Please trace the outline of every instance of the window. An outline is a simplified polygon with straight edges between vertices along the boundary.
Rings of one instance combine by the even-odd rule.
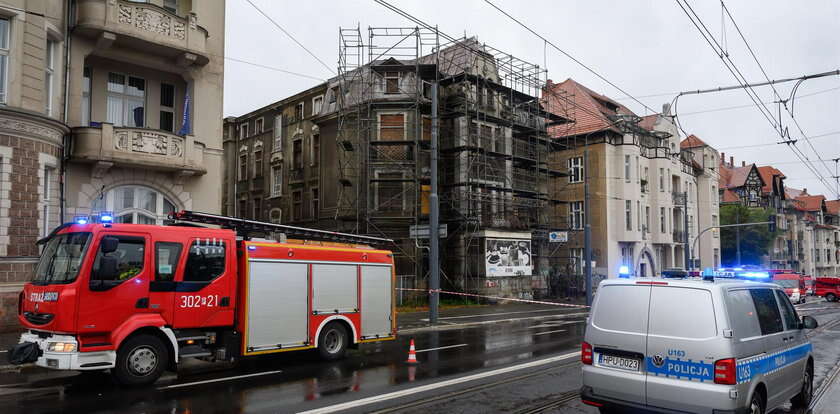
[[[298,121],[302,120],[304,117],[304,104],[305,103],[301,102],[295,106],[295,120]]]
[[[144,267],[145,251],[145,239],[141,237],[117,236],[105,236],[108,237],[115,237],[118,241],[118,245],[116,251],[105,254],[101,250],[98,252],[93,265],[91,281],[92,285],[95,281],[112,281],[121,282],[129,279],[141,273]],[[110,273],[108,268],[103,268],[102,263],[104,257],[114,261],[116,272]]]
[[[716,268],[720,266],[720,253],[718,248],[714,248],[713,251],[713,267]]]
[[[120,223],[151,224],[162,224],[169,214],[176,210],[175,204],[161,193],[149,187],[130,185],[115,188],[104,194],[104,199],[95,199],[92,209],[95,214],[104,211],[112,211],[114,215],[114,221]]]
[[[255,129],[254,134],[260,134],[264,132],[264,118],[259,118],[255,120]]]
[[[479,85],[476,85],[476,102],[479,106],[483,104],[484,102],[484,92],[485,92],[483,87]]]
[[[272,178],[271,189],[271,193],[272,197],[276,197],[281,195],[283,186],[282,175],[282,165],[276,165],[272,167],[272,173],[271,180]]]
[[[299,170],[303,168],[302,151],[302,138],[297,138],[293,141],[293,145],[292,170]]]
[[[486,97],[486,107],[492,109],[494,106],[494,100],[495,100],[494,96],[494,92],[493,90],[488,88],[487,90]]]
[[[583,182],[584,178],[584,174],[583,157],[573,157],[568,160],[569,178],[569,183],[578,183]]]
[[[320,207],[319,202],[319,188],[311,188],[311,217],[316,220],[319,216]]]
[[[625,155],[624,158],[624,171],[625,177],[624,177],[626,182],[630,182],[631,176],[631,159],[630,155]]]
[[[783,331],[782,317],[778,307],[772,290],[768,289],[751,289],[749,291],[752,296],[761,329],[762,335],[767,335]]]
[[[686,338],[697,339],[713,337],[717,335],[717,328],[714,313],[710,311],[713,307],[711,294],[708,290],[656,286],[651,288],[649,334],[673,338]],[[690,323],[685,323],[685,315],[693,315]]]
[[[161,83],[160,110],[160,129],[165,131],[174,132],[174,113],[175,91],[174,85],[165,83]]]
[[[636,202],[637,220],[637,230],[641,231],[641,225],[642,227],[641,220],[641,210],[640,201],[638,201]]]
[[[718,216],[716,215],[712,215],[712,227],[716,227],[719,225],[718,220]],[[719,232],[717,229],[713,229],[712,232],[714,238],[718,238],[719,236]]]
[[[659,191],[664,193],[665,189],[665,175],[664,168],[659,168]]]
[[[262,200],[259,198],[255,198],[253,202],[253,220],[262,220],[262,209],[261,211],[262,204]]]
[[[636,170],[636,182],[640,182],[639,181],[641,177],[641,168],[639,156],[636,156],[635,158]]]
[[[302,191],[295,191],[292,195],[293,206],[292,215],[292,220],[297,221],[301,220],[302,216]]]
[[[570,255],[573,261],[574,270],[574,274],[581,275],[584,271],[584,249],[580,248],[571,248],[570,251]]]
[[[499,153],[506,153],[506,136],[502,127],[496,127],[495,130],[495,134],[494,138],[495,144],[495,151]]]
[[[240,200],[239,201],[239,217],[246,218],[247,216],[247,200],[243,199],[242,199]]]
[[[632,204],[630,200],[625,200],[625,225],[627,231],[631,231],[632,229]]]
[[[649,232],[651,231],[650,228],[650,208],[651,207],[647,206],[645,208],[645,230]]]
[[[321,95],[314,98],[313,98],[312,102],[311,115],[313,116],[317,116],[321,112],[323,100],[323,95]]]
[[[399,93],[399,83],[400,77],[398,72],[385,72],[385,94],[394,94]]]
[[[751,338],[761,336],[761,329],[757,315],[755,303],[749,290],[744,289],[729,291],[726,297],[727,307],[728,312],[733,325],[732,328],[736,337],[742,340],[746,338]]]
[[[777,290],[775,292],[777,301],[780,303],[781,311],[787,330],[793,330],[799,328],[799,318],[794,308],[786,294],[781,291]]]
[[[662,233],[666,233],[666,211],[665,207],[660,207],[660,232]]]
[[[239,160],[239,176],[238,178],[240,181],[248,178],[247,169],[247,152],[243,151],[240,155]]]
[[[8,70],[10,37],[10,19],[0,17],[0,103],[7,103]]]
[[[315,166],[319,164],[320,154],[320,134],[313,134],[310,141],[310,165]]]
[[[262,169],[263,155],[262,150],[262,146],[257,146],[254,151],[254,172],[253,177],[262,177],[263,173]]]
[[[339,87],[337,86],[332,88],[331,88],[329,96],[329,103],[334,104],[332,103],[336,103],[338,94],[339,94]]]
[[[107,95],[107,122],[114,124],[115,126],[136,127],[145,127],[145,79],[112,72],[108,74]]]
[[[83,72],[82,92],[81,111],[81,126],[90,126],[90,107],[91,103],[90,99],[91,83],[91,67],[84,67]]]
[[[592,315],[592,324],[602,329],[643,334],[648,332],[648,318],[641,317],[629,318],[617,318],[616,315],[648,315],[650,296],[648,292],[651,287],[638,285],[607,285],[598,289],[597,304],[594,308],[594,315]]]
[[[55,55],[56,47],[56,42],[52,40],[48,39],[46,43],[45,56],[45,86],[44,90],[45,106],[45,112],[48,116],[52,116],[52,107],[54,96]]]
[[[43,171],[43,180],[42,187],[43,191],[42,196],[42,202],[43,206],[42,215],[42,237],[46,237],[51,232],[50,219],[50,205],[52,201],[52,189],[53,167],[45,167]]]
[[[156,268],[155,281],[173,281],[175,276],[182,247],[181,243],[171,242],[155,242],[156,254]]]
[[[377,173],[378,182],[376,184],[376,209],[382,211],[401,211],[403,207],[403,176],[401,172],[390,172],[386,173]]]
[[[583,201],[574,201],[569,203],[569,222],[572,229],[583,229],[584,225],[584,218]]]
[[[164,0],[163,2],[163,6],[166,10],[171,12],[172,14],[177,13],[178,9],[178,0]]]
[[[404,114],[381,114],[379,117],[380,122],[379,135],[379,140],[386,141],[392,141],[405,140],[404,129]]]
[[[282,210],[277,208],[270,210],[270,222],[276,224],[280,224],[282,219]]]
[[[220,276],[225,272],[226,264],[226,242],[218,239],[209,239],[203,240],[199,239],[194,241],[190,248],[185,265],[183,280],[186,282],[208,282]]]
[[[274,142],[273,151],[277,152],[282,150],[282,131],[283,133],[282,126],[283,128],[282,121],[282,115],[277,115],[274,119],[274,130],[273,128],[274,135]]]

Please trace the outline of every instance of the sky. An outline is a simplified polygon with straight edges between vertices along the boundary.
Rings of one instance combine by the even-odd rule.
[[[660,111],[663,103],[671,102],[678,92],[739,84],[674,0],[574,0],[550,1],[491,0],[494,4],[655,111]],[[255,9],[247,0],[227,0],[224,116],[238,116],[304,90],[334,75],[337,64],[339,28],[360,27],[365,35],[368,27],[414,27],[413,23],[371,0],[316,1],[250,0],[323,62],[326,67]],[[775,129],[743,90],[680,97],[677,114],[684,131],[697,136],[735,161],[775,166],[787,176],[786,185],[839,199],[836,158],[840,158],[840,75],[804,81],[797,90],[792,112],[808,141],[782,108],[782,124],[817,174],[798,158]],[[828,0],[797,2],[774,0],[727,0],[723,1],[770,79],[795,77],[840,69],[840,44],[837,40],[837,29],[840,25],[840,2]],[[476,36],[477,40],[548,69],[548,77],[559,83],[569,77],[624,104],[640,116],[651,112],[509,19],[483,0],[387,0],[403,10],[453,36]],[[718,1],[687,1],[747,80],[753,83],[766,79]],[[779,110],[772,88],[759,87],[754,90],[778,119]],[[776,84],[778,94],[787,99],[795,83]]]

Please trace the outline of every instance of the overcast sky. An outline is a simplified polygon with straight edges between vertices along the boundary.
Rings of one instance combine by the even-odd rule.
[[[736,81],[675,1],[663,0],[583,0],[547,1],[491,0],[500,7],[658,112],[679,91],[734,85]],[[772,144],[782,140],[742,90],[680,98],[678,110],[683,127],[740,164],[742,160],[763,165],[772,164],[785,173],[787,185],[836,199],[835,158],[840,158],[840,76],[805,81],[798,90],[793,113],[807,136],[837,133],[811,139],[816,152],[803,139],[797,144],[831,185],[827,189],[785,145]],[[332,73],[243,0],[227,0],[226,51],[224,116],[237,116],[316,85],[319,81],[231,60],[237,59],[320,78],[331,77]],[[840,69],[840,45],[837,31],[840,26],[840,2],[828,0],[802,2],[792,1],[727,0],[726,4],[771,80]],[[454,36],[467,34],[508,53],[548,68],[549,77],[557,83],[570,77],[596,91],[619,100],[641,116],[650,112],[550,47],[544,55],[544,43],[483,1],[389,0],[402,9]],[[339,27],[375,27],[414,26],[407,20],[371,0],[315,1],[251,0],[335,71],[337,58]],[[725,26],[729,57],[752,83],[765,79],[728,19]],[[715,37],[721,42],[721,7],[718,1],[688,1]],[[794,140],[803,138],[786,113],[783,119]],[[773,91],[768,87],[755,89],[766,103],[773,100]],[[779,93],[787,98],[794,83],[777,86]],[[775,104],[766,104],[775,113],[779,112]]]

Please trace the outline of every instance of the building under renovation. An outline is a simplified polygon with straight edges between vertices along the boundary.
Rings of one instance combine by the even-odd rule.
[[[562,172],[549,167],[549,154],[560,149],[548,138],[547,128],[572,121],[560,105],[549,114],[540,104],[547,78],[545,69],[502,52],[469,37],[441,44],[436,31],[414,28],[371,28],[365,33],[357,28],[340,30],[338,75],[326,82],[322,104],[298,125],[282,125],[287,143],[277,143],[282,150],[282,171],[279,182],[283,189],[273,191],[284,211],[301,209],[311,214],[282,214],[281,222],[392,238],[400,286],[423,288],[428,274],[428,229],[433,85],[438,84],[439,144],[438,178],[440,202],[442,287],[463,291],[521,297],[547,292],[549,276],[555,263],[548,233],[567,227],[555,213]],[[240,117],[227,119],[230,148],[242,149],[258,143],[236,131],[264,114],[292,111],[299,103],[287,99]],[[277,178],[256,191],[241,176],[228,181],[240,189],[226,192],[240,203],[270,199]],[[305,131],[318,131],[318,152],[308,151],[313,160],[296,164],[296,140],[306,141]],[[306,185],[317,185],[319,194],[315,208],[298,207],[310,190]],[[227,212],[257,219],[270,218],[263,207]],[[295,180],[298,175],[317,179]],[[561,97],[554,102],[571,102]],[[272,164],[259,160],[267,169]],[[260,218],[250,213],[260,211]]]

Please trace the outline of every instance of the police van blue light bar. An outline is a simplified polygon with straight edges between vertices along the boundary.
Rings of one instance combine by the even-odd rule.
[[[76,216],[75,218],[74,216],[74,221],[76,224],[83,225],[88,223],[90,221],[89,220],[88,216]]]
[[[113,222],[113,214],[110,212],[101,212],[99,218],[101,223],[109,223]]]
[[[739,267],[734,268],[721,268],[712,272],[704,272],[703,276],[704,280],[725,279],[735,279],[761,281],[770,281],[771,277],[769,272],[761,270],[750,269],[746,269]]]

